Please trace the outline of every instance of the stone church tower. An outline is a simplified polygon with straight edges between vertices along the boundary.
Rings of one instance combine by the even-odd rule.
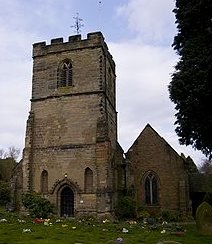
[[[22,163],[23,179],[23,192],[32,191],[40,193],[48,199],[56,206],[57,212],[60,216],[74,216],[86,213],[101,215],[112,213],[114,204],[116,183],[113,167],[116,155],[117,139],[117,120],[115,86],[115,65],[101,32],[87,34],[87,39],[81,40],[81,35],[70,36],[68,42],[64,42],[62,38],[52,39],[49,45],[44,42],[33,44],[33,69],[32,88],[31,109],[27,124],[25,144]]]

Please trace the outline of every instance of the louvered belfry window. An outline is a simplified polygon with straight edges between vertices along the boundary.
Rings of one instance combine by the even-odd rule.
[[[66,60],[64,61],[63,61],[59,67],[58,72],[58,87],[63,87],[72,86],[72,65],[70,61]]]

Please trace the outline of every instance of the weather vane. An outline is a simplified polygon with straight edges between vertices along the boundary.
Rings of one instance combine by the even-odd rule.
[[[84,26],[81,22],[84,20],[80,18],[79,19],[79,14],[77,11],[76,15],[77,16],[72,18],[75,20],[74,26],[73,24],[71,27],[71,28],[75,28],[76,33],[79,34],[81,32],[81,28]]]

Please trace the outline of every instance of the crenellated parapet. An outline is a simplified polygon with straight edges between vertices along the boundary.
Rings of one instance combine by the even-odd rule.
[[[108,57],[113,67],[115,67],[115,64],[113,60],[112,55],[108,52],[108,48],[106,42],[105,44],[104,38],[101,32],[96,32],[92,33],[88,33],[86,39],[82,39],[81,35],[77,35],[69,36],[68,41],[69,42],[64,42],[63,38],[59,38],[51,39],[51,43],[46,45],[46,41],[42,42],[36,43],[33,44],[33,58],[50,54],[59,53],[74,50],[80,49],[91,48],[102,47],[102,48],[104,52]]]

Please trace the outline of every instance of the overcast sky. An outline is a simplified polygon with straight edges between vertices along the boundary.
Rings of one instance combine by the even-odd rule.
[[[118,136],[120,144],[126,152],[148,122],[179,154],[191,155],[197,165],[204,159],[203,155],[190,147],[180,146],[174,130],[175,114],[174,104],[170,101],[167,87],[170,81],[171,74],[174,70],[174,66],[178,58],[172,49],[171,44],[176,33],[175,18],[172,12],[175,2],[174,0],[62,0],[0,0],[0,107],[0,148],[5,150],[12,145],[22,150],[24,146],[25,128],[30,106],[32,71],[32,44],[38,42],[45,41],[49,43],[52,38],[63,37],[66,42],[68,36],[76,34],[71,26],[75,23],[73,18],[78,11],[84,25],[81,32],[83,39],[90,32],[101,31],[103,34],[116,63],[117,85]]]

